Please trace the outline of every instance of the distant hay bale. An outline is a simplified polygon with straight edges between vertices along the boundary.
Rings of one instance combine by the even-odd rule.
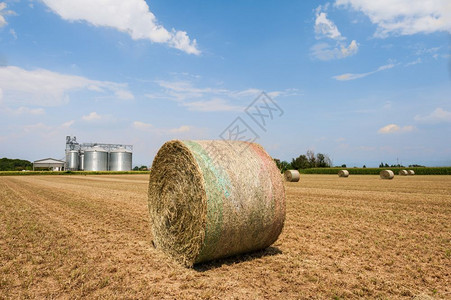
[[[347,170],[341,170],[338,172],[338,176],[341,177],[348,177],[349,175],[349,171]]]
[[[383,179],[392,179],[394,178],[394,174],[393,171],[389,170],[384,170],[380,172],[380,178]]]
[[[168,255],[187,266],[206,261],[242,253],[266,248],[276,241],[282,230],[285,218],[285,191],[280,172],[272,159],[261,146],[252,143],[233,141],[186,141],[172,140],[162,146],[154,159],[150,174],[148,200],[154,246]]]
[[[415,175],[415,174],[414,170],[408,170],[408,175]]]
[[[409,174],[407,170],[400,170],[398,174],[402,176],[407,176]]]
[[[289,182],[298,182],[300,179],[300,175],[299,171],[295,170],[288,170],[284,172],[284,176],[286,181]]]

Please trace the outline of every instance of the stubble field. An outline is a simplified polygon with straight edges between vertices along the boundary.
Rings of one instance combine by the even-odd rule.
[[[403,298],[412,299],[451,298],[451,176],[429,176],[397,177],[393,180],[382,180],[372,175],[352,175],[348,178],[339,178],[335,175],[302,175],[299,183],[286,183],[287,201],[287,216],[283,233],[275,244],[266,250],[205,264],[188,269],[174,263],[152,247],[147,205],[147,193],[148,175],[124,175],[78,176],[0,176],[0,299],[35,298],[83,298],[254,299],[294,299]]]

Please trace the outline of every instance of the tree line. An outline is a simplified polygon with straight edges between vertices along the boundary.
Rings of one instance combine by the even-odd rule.
[[[30,161],[26,160],[17,159],[1,158],[0,161],[0,171],[15,171],[28,170],[32,170],[32,164]]]
[[[313,150],[308,150],[306,153],[301,155],[296,158],[292,158],[291,162],[284,161],[280,161],[280,159],[274,159],[275,162],[278,168],[283,172],[287,170],[293,169],[300,170],[298,169],[319,168],[327,168],[332,167],[332,161],[328,155],[321,153],[315,154]]]

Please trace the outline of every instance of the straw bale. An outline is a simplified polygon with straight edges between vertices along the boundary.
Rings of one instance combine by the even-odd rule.
[[[185,141],[173,140],[164,144],[154,159],[150,175],[148,199],[154,245],[166,254],[187,266],[206,261],[233,255],[266,248],[276,241],[282,230],[285,218],[285,192],[283,182],[278,169],[272,158],[258,144],[235,141]]]
[[[288,170],[284,172],[284,176],[286,181],[289,182],[298,182],[300,179],[300,173],[296,170]]]
[[[384,170],[380,172],[380,178],[383,179],[392,179],[394,178],[394,174],[393,171],[389,170]]]
[[[408,175],[415,175],[415,174],[414,170],[408,170]]]
[[[398,174],[402,176],[407,176],[408,175],[408,171],[406,170],[400,170]]]
[[[348,177],[349,175],[349,171],[347,170],[340,170],[338,174],[339,177]]]

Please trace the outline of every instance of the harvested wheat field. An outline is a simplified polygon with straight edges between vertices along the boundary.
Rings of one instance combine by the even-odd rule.
[[[0,177],[0,299],[31,298],[141,298],[196,299],[288,299],[311,298],[326,299],[373,298],[403,298],[412,299],[451,298],[451,176],[420,176],[406,177],[396,176],[394,180],[383,180],[373,175],[354,175],[343,181],[335,175],[303,175],[301,182],[285,182],[287,196],[285,228],[276,243],[267,250],[186,268],[165,257],[151,246],[151,234],[147,201],[148,175],[107,175],[101,176],[36,176]]]

